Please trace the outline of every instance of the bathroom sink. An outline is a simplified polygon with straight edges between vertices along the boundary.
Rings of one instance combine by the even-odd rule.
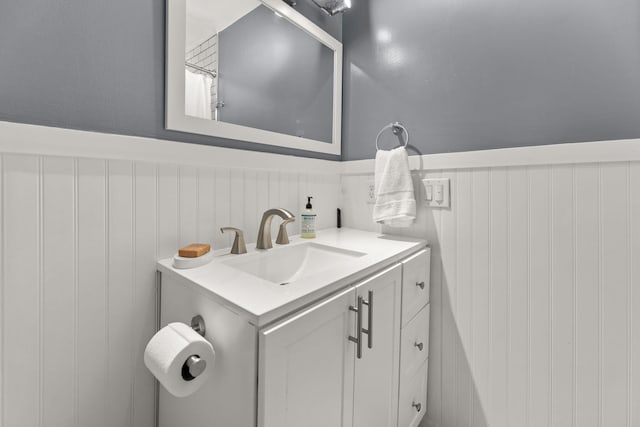
[[[278,285],[287,285],[308,276],[318,274],[343,264],[347,264],[354,259],[366,255],[366,253],[348,250],[331,246],[313,243],[303,243],[303,244],[271,249],[267,251],[254,253],[222,262],[231,267]]]

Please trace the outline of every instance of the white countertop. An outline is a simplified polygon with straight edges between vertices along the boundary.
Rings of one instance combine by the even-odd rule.
[[[280,286],[234,268],[224,263],[232,258],[243,257],[265,251],[255,249],[255,244],[247,244],[248,254],[240,255],[229,254],[228,248],[215,251],[213,261],[203,266],[191,269],[175,269],[172,265],[172,259],[165,259],[158,262],[157,267],[162,274],[185,279],[183,282],[197,291],[201,291],[247,318],[250,323],[262,327],[288,314],[296,311],[323,297],[331,294],[392,264],[425,247],[426,240],[387,235],[345,228],[320,230],[315,239],[303,239],[298,236],[291,237],[289,246],[276,245],[267,251],[273,255],[280,249],[311,242],[366,254],[337,266],[330,266],[320,274],[310,276],[285,286]]]

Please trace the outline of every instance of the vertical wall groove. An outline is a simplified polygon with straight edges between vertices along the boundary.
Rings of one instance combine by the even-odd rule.
[[[79,345],[80,337],[79,316],[80,318],[79,309],[80,304],[79,295],[79,162],[77,158],[73,158],[73,163],[73,227],[73,246],[74,250],[73,257],[73,285],[74,289],[73,306],[73,337],[73,355],[74,359],[73,364],[74,369],[73,376],[73,421],[75,427],[80,427],[79,402],[80,375],[79,370]]]
[[[507,271],[506,319],[506,357],[505,355],[507,369],[506,370],[506,386],[507,390],[506,415],[506,421],[508,426],[511,414],[508,395],[509,397],[511,394],[509,389],[510,379],[510,371],[508,367],[510,366],[510,358],[511,354],[510,350],[511,342],[510,343],[511,331],[510,321],[511,315],[511,247],[509,235],[511,227],[511,178],[510,174],[511,168],[508,167],[506,176],[507,184],[506,200],[507,206],[507,226],[506,230],[507,237],[506,241],[507,247],[507,259],[505,259]]]
[[[602,261],[603,257],[602,244],[603,239],[602,222],[603,213],[602,212],[602,200],[603,196],[602,191],[602,166],[598,164],[598,204],[597,208],[598,216],[598,249],[599,253],[598,260],[598,426],[603,427],[602,424],[602,366],[603,353],[602,344],[602,332],[603,326],[602,322],[603,304],[603,279],[602,274],[603,268]]]
[[[131,204],[131,228],[132,243],[131,252],[132,256],[131,281],[131,314],[135,316],[137,279],[136,281],[136,258],[137,252],[136,248],[137,244],[136,209],[136,187],[137,181],[136,166],[136,162],[132,162],[131,169],[131,189],[132,193]],[[130,339],[132,355],[131,356],[131,375],[130,390],[131,394],[130,401],[129,419],[130,427],[134,427],[135,413],[135,405],[136,401],[135,396],[136,377],[135,372],[136,363],[135,362],[138,355],[138,351],[136,347],[136,341],[135,326],[131,325],[129,329],[131,332]]]
[[[6,360],[5,349],[5,282],[6,278],[5,261],[6,248],[5,235],[5,178],[4,155],[0,154],[0,426],[5,426],[5,377],[4,373]]]
[[[554,360],[553,356],[554,352],[554,342],[553,338],[555,305],[554,302],[554,291],[553,260],[555,259],[553,239],[554,230],[553,215],[555,208],[553,193],[555,179],[554,181],[553,167],[550,170],[550,186],[549,190],[550,206],[550,237],[549,242],[552,266],[549,270],[549,281],[550,315],[549,344],[549,352],[550,374],[551,378],[554,378]],[[554,425],[553,408],[553,398],[554,394],[553,381],[549,381],[549,426],[552,427]]]
[[[105,246],[105,287],[104,292],[105,310],[104,327],[105,349],[108,355],[110,344],[110,326],[109,328],[110,314],[109,292],[110,286],[110,195],[110,161],[106,159],[104,168],[105,198],[105,230],[105,234],[104,238]],[[109,396],[109,391],[111,379],[110,374],[109,358],[105,357],[105,384],[104,397]],[[109,414],[109,405],[106,398],[104,404],[104,415]]]
[[[526,357],[527,373],[526,377],[527,381],[526,392],[526,401],[525,414],[526,426],[529,427],[530,421],[531,393],[531,335],[531,250],[531,177],[529,168],[526,169],[527,189],[527,195],[526,199],[527,203],[526,212],[527,216],[526,220],[527,226],[527,257],[526,255],[527,263],[526,267],[527,285],[527,306],[526,308],[527,312],[527,346]]]
[[[577,256],[576,252],[577,242],[577,215],[576,176],[575,165],[572,168],[572,227],[572,246],[573,250],[572,257],[572,304],[573,317],[572,320],[572,376],[571,393],[572,409],[571,413],[572,417],[572,427],[576,427],[577,415],[577,399],[576,395],[577,383],[576,385],[577,377],[576,347],[577,333],[576,335],[577,322],[577,291],[576,287],[577,275]]]
[[[43,205],[44,193],[43,158],[38,156],[38,240],[37,244],[38,260],[38,311],[39,315],[38,322],[39,355],[38,368],[38,407],[37,405],[39,425],[41,427],[44,425],[44,413],[43,409],[44,405],[44,361],[46,348],[45,350],[44,345],[44,252],[43,238],[44,232],[44,212]]]
[[[494,170],[489,168],[488,187],[488,204],[489,210],[487,227],[489,237],[487,242],[488,266],[488,318],[488,347],[489,353],[488,378],[487,391],[488,389],[487,404],[487,409],[483,412],[486,414],[493,406],[494,391],[493,386],[493,371],[491,362],[493,359],[493,318],[492,314],[493,300],[493,259],[494,237],[493,233],[492,220],[494,213],[493,188]],[[487,426],[490,426],[490,421],[486,420]]]
[[[633,213],[631,192],[632,187],[631,178],[631,162],[626,162],[626,181],[627,233],[626,249],[627,257],[626,263],[627,265],[627,426],[632,427],[632,410],[633,406],[632,391],[633,365],[632,355],[633,343],[633,296],[632,281],[633,270],[632,265],[633,261],[632,252],[633,254],[632,238],[633,234],[632,219],[632,211]]]
[[[439,282],[435,285],[440,287],[440,301],[438,302],[440,306],[440,336],[442,340],[444,332],[444,304],[443,299],[445,283],[444,275],[442,273],[439,278]],[[438,419],[439,425],[442,425],[443,417],[443,409],[444,405],[441,397],[439,403]],[[441,345],[438,350],[439,352],[439,360],[440,364],[439,368],[440,372],[443,373],[443,360],[442,358],[444,345]],[[444,239],[444,230],[442,225],[443,219],[441,214],[438,218],[439,223],[437,229],[441,231],[442,238]],[[440,391],[440,396],[444,396],[444,390],[442,377],[444,377],[441,373],[438,387]],[[442,260],[436,260],[440,265],[442,271]]]
[[[196,217],[196,236],[198,237],[201,235],[200,230],[200,196],[199,198],[200,192],[200,172],[199,168],[196,172],[195,178],[196,182],[196,190],[195,188],[196,195],[196,209],[195,213]]]
[[[552,195],[553,185],[553,175],[550,168],[548,171],[549,178],[549,182],[547,190],[548,203],[547,218],[549,226],[548,229],[548,260],[550,268],[548,270],[548,293],[549,311],[550,315],[548,333],[548,354],[549,374],[548,389],[547,410],[548,426],[551,427],[553,423],[552,406],[553,388],[552,384],[553,372],[553,342],[552,338],[553,328],[553,279],[552,275],[553,249],[553,241],[552,237],[553,233],[552,221],[553,215],[553,199]]]

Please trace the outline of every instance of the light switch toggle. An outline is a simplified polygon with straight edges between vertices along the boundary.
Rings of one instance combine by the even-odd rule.
[[[424,179],[422,180],[425,190],[425,200],[427,201],[427,205],[431,207],[436,207],[445,208],[450,207],[450,178],[445,178],[443,179]]]

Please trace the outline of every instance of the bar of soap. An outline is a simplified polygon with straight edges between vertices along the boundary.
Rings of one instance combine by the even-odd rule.
[[[211,248],[210,244],[206,244],[194,243],[179,249],[178,253],[180,257],[191,258],[196,258],[204,255],[209,252]]]

